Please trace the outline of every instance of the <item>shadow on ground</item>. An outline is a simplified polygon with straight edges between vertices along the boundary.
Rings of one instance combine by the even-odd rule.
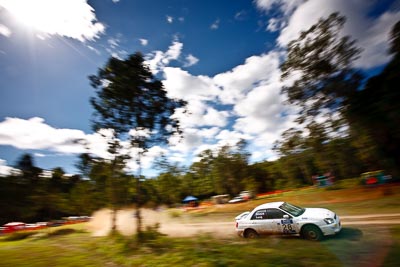
[[[361,229],[344,227],[339,234],[338,234],[334,236],[330,236],[325,239],[327,239],[332,240],[330,239],[339,240],[346,240],[357,241],[361,239],[363,235],[363,232],[360,230]]]
[[[347,228],[342,228],[341,232],[335,235],[330,236],[326,236],[321,240],[322,242],[330,240],[342,240],[357,241],[361,240],[363,236],[363,232],[359,229],[355,228],[349,228],[345,227]],[[304,239],[298,235],[284,235],[264,234],[266,235],[261,235],[257,238],[272,238],[289,240],[292,239]]]

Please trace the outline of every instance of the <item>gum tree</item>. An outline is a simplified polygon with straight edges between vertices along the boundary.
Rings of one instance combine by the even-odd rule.
[[[140,169],[141,164],[140,159],[144,151],[153,145],[166,143],[171,135],[180,134],[179,121],[172,117],[176,109],[185,107],[185,102],[169,98],[161,82],[154,76],[145,62],[142,54],[137,52],[123,60],[111,57],[103,68],[98,69],[97,74],[89,76],[92,87],[96,90],[96,95],[90,101],[94,109],[92,124],[94,130],[107,129],[113,130],[109,139],[109,152],[112,156],[111,165],[111,179],[115,177],[121,169],[121,164],[125,164],[130,157],[129,151],[124,152],[121,142],[128,143],[130,149],[135,148],[139,151],[136,159]],[[141,176],[140,172],[136,179],[137,229],[138,236],[141,232],[140,199],[140,182]],[[112,227],[115,231],[115,214]]]
[[[287,58],[281,66],[282,76],[281,74],[282,81],[291,77],[298,77],[292,85],[283,88],[282,93],[287,94],[289,103],[297,105],[302,108],[300,113],[299,122],[311,122],[319,115],[328,110],[332,114],[338,112],[340,115],[346,109],[350,98],[352,98],[360,87],[363,77],[359,71],[353,68],[353,63],[358,57],[361,50],[355,46],[355,41],[350,39],[348,36],[340,37],[340,32],[345,22],[345,17],[341,16],[337,13],[333,13],[327,19],[321,19],[314,25],[307,30],[301,33],[298,39],[292,41],[288,44],[288,48]]]

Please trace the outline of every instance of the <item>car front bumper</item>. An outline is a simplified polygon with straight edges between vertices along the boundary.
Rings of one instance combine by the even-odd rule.
[[[320,226],[320,228],[324,235],[334,235],[340,232],[342,228],[341,222],[339,218],[337,218],[337,220],[332,224]]]

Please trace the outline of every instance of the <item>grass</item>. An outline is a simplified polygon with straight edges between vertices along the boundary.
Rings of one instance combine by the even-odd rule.
[[[339,235],[317,242],[306,241],[298,237],[286,236],[268,236],[253,241],[233,236],[218,238],[209,234],[203,234],[195,237],[181,238],[168,237],[157,233],[156,229],[148,229],[144,236],[145,241],[141,244],[133,237],[127,237],[116,234],[105,237],[94,237],[85,230],[85,223],[41,230],[35,235],[22,235],[14,240],[7,240],[7,236],[0,237],[0,266],[112,266],[271,266],[400,266],[400,226],[370,225],[344,227]],[[383,187],[369,188],[343,186],[343,189],[329,190],[322,188],[307,188],[288,192],[262,199],[234,205],[225,205],[221,207],[211,207],[195,213],[183,213],[176,210],[167,211],[173,219],[197,222],[230,221],[238,212],[249,210],[262,203],[283,200],[306,206],[320,206],[330,208],[342,215],[377,213],[400,213],[398,202],[400,198],[399,185],[395,185],[388,190]]]
[[[400,213],[400,206],[397,201],[400,199],[400,184],[395,184],[387,186],[367,187],[358,185],[353,181],[344,181],[341,183],[339,182],[337,186],[343,189],[332,190],[328,187],[324,188],[308,187],[269,196],[247,202],[235,204],[228,204],[217,207],[208,207],[199,211],[189,213],[185,218],[189,217],[194,221],[200,222],[213,220],[220,221],[229,221],[237,215],[242,212],[251,210],[257,206],[267,202],[280,201],[286,201],[304,207],[321,207],[333,210],[341,216],[367,214]]]
[[[23,240],[8,242],[0,242],[0,266],[145,266],[292,266],[399,266],[400,226],[388,227],[384,226],[376,227],[366,226],[357,228],[344,228],[342,233],[335,237],[328,238],[320,242],[313,242],[294,237],[267,236],[256,240],[248,240],[236,237],[217,239],[209,235],[201,235],[194,238],[172,238],[161,235],[153,236],[139,246],[134,238],[117,235],[106,237],[91,237],[89,233],[80,231],[72,231],[68,234],[36,239],[29,237]]]

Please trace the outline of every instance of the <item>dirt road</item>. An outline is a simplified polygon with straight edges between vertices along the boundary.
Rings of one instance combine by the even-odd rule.
[[[400,225],[400,216],[399,212],[394,214],[382,214],[366,215],[344,216],[340,216],[343,227],[349,226],[360,225]],[[228,234],[235,234],[235,221],[230,222],[198,223],[194,223],[182,224],[182,229],[190,229],[190,233],[194,231],[208,233],[219,236],[225,236]]]
[[[385,225],[396,225],[396,224],[400,225],[400,213],[395,213],[391,214],[378,214],[362,215],[346,216],[342,216],[340,217],[343,225],[376,225],[380,224]]]
[[[187,222],[177,219],[173,219],[161,213],[153,211],[146,211],[143,217],[145,220],[144,225],[150,225],[152,226],[157,223],[160,225],[159,231],[167,235],[179,237],[192,236],[198,234],[205,233],[220,237],[236,236],[235,227],[235,222],[233,218],[231,221],[217,222],[209,222],[195,223]],[[342,227],[358,225],[400,225],[400,213],[394,213],[392,214],[377,214],[363,215],[341,216]],[[105,235],[111,230],[111,214],[109,210],[98,211],[89,224],[89,230],[94,234],[92,235],[101,236]],[[136,228],[134,214],[132,210],[127,210],[118,212],[117,219],[117,228],[122,234],[129,235],[133,234]]]

